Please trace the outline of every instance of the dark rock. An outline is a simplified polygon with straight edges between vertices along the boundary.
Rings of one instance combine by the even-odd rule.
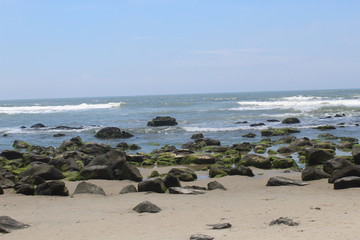
[[[317,180],[325,178],[329,178],[331,176],[327,173],[322,171],[322,170],[315,168],[310,167],[306,167],[302,172],[301,177],[303,181],[306,181]]]
[[[210,178],[219,177],[223,177],[228,175],[230,170],[229,168],[224,167],[217,165],[211,165],[209,171],[209,176]]]
[[[7,188],[13,188],[15,184],[12,180],[5,178],[0,176],[0,187],[4,189]]]
[[[344,158],[340,157],[335,157],[335,158],[328,160],[324,163],[323,167],[323,171],[329,174],[331,174],[336,170],[344,169],[345,168],[353,165],[351,162]]]
[[[237,121],[239,122],[235,122],[235,124],[245,124],[249,122],[247,121]]]
[[[13,147],[17,149],[25,149],[29,147],[31,145],[26,142],[21,140],[15,140],[13,144]]]
[[[279,120],[275,119],[271,119],[267,120],[267,122],[281,122]]]
[[[274,157],[270,157],[271,163],[271,168],[281,169],[288,168],[297,167],[297,165],[295,161],[291,158],[284,158]]]
[[[142,163],[143,162],[146,160],[150,159],[150,157],[149,156],[145,154],[141,154],[137,153],[138,154],[129,154],[126,156],[126,160],[132,162]]]
[[[46,182],[37,186],[35,190],[35,195],[48,195],[65,196],[69,196],[69,192],[65,185],[65,183],[61,181],[59,181],[55,180],[57,181],[52,181]]]
[[[28,162],[36,162],[49,163],[51,160],[51,158],[45,155],[33,154],[25,154],[24,157]]]
[[[195,133],[197,134],[193,134],[191,137],[191,139],[200,139],[204,138],[204,135],[201,133]]]
[[[197,176],[194,171],[188,168],[172,168],[168,173],[168,175],[172,175],[176,177],[181,181],[185,181],[186,182],[191,181],[195,181],[197,178]]]
[[[277,177],[271,177],[268,181],[266,186],[276,186],[291,185],[304,186],[310,184],[302,181],[287,178],[279,176],[275,176]]]
[[[299,148],[307,146],[312,147],[310,146],[314,146],[313,145],[310,140],[311,139],[304,137],[306,138],[302,138],[295,140],[297,141],[292,142],[289,147],[294,148]]]
[[[248,154],[241,158],[241,159],[239,163],[241,165],[248,166],[252,166],[263,169],[270,169],[271,167],[271,161],[267,158],[263,156],[254,154]]]
[[[17,184],[26,184],[35,185],[39,185],[45,182],[46,181],[42,178],[41,177],[32,175],[33,176],[27,176],[20,179]]]
[[[283,120],[282,123],[283,124],[295,124],[300,123],[300,120],[297,118],[287,118]]]
[[[256,127],[261,126],[265,126],[265,124],[263,123],[253,123],[255,124],[250,124],[250,127]]]
[[[82,127],[76,127],[62,126],[58,126],[54,128],[49,128],[52,130],[80,130],[84,128]]]
[[[214,229],[217,230],[231,228],[232,225],[229,223],[222,223],[218,224],[208,224],[207,226],[213,227],[210,229]]]
[[[143,177],[141,175],[140,171],[134,166],[127,162],[123,162],[115,168],[113,170],[114,175],[114,179],[119,180],[130,180],[138,182],[142,181]]]
[[[250,143],[246,142],[242,142],[244,143],[234,144],[232,147],[232,149],[236,150],[240,152],[250,152],[252,147]]]
[[[1,152],[0,156],[2,156],[9,160],[11,160],[23,158],[23,153],[20,152],[15,150],[5,150]]]
[[[114,179],[113,172],[111,168],[105,165],[94,165],[92,166],[87,166],[82,169],[79,174],[80,179],[86,180],[89,179],[101,179],[112,180]]]
[[[83,181],[84,182],[79,183],[76,188],[73,194],[71,195],[73,196],[76,194],[94,194],[106,196],[106,195],[103,189],[100,187],[94,184]]]
[[[352,149],[352,154],[355,164],[358,164],[359,166],[360,162],[360,145],[354,145]]]
[[[348,167],[334,171],[331,175],[328,181],[330,183],[334,183],[335,181],[336,180],[344,177],[355,176],[360,177],[360,166],[350,166]]]
[[[62,179],[65,177],[64,176],[61,171],[60,171],[54,167],[45,163],[41,164],[38,164],[33,166],[21,173],[20,172],[20,177],[32,176],[36,176],[40,177],[45,180],[57,180]]]
[[[207,236],[209,235],[197,234],[193,234],[195,235],[191,235],[190,240],[213,240],[214,238],[215,237]]]
[[[133,137],[133,135],[120,129],[116,127],[107,127],[100,129],[95,135],[96,138],[105,139],[111,139],[124,138],[128,138]]]
[[[254,133],[248,133],[241,136],[247,138],[252,138],[256,137],[256,134]]]
[[[124,151],[129,149],[129,146],[126,142],[122,142],[118,144],[117,143],[116,147],[119,148],[119,149]]]
[[[187,188],[199,190],[204,190],[205,192],[206,188],[207,187],[202,187],[194,185],[188,185],[190,186],[186,186],[183,188]]]
[[[220,146],[221,144],[222,143],[218,140],[213,139],[209,138],[203,138],[201,139],[195,139],[195,143],[203,147],[204,146]]]
[[[80,171],[82,168],[83,167],[81,161],[80,162],[80,163],[76,161],[79,161],[73,158],[72,158],[56,157],[49,162],[50,165],[52,165],[58,169],[64,171]]]
[[[82,146],[81,146],[79,150],[84,153],[88,154],[97,155],[103,154],[111,150],[110,146],[104,144],[89,142],[87,143],[86,143]]]
[[[37,129],[41,128],[45,128],[46,126],[45,125],[41,123],[38,123],[33,125],[29,128]]]
[[[134,150],[132,151],[136,150],[140,150],[141,148],[141,147],[135,144],[130,144],[129,146],[129,150]]]
[[[348,176],[350,177],[346,177],[340,178],[335,180],[334,185],[334,189],[341,189],[352,188],[356,188],[360,187],[360,177],[358,176]]]
[[[15,190],[17,194],[32,195],[36,194],[35,193],[35,186],[30,184],[18,184],[14,187],[14,191]]]
[[[320,126],[313,128],[315,129],[322,130],[320,131],[331,130],[336,129],[336,127],[328,125],[324,125],[326,126]]]
[[[311,166],[312,165],[319,165],[324,164],[324,162],[331,159],[335,156],[335,152],[327,149],[308,148],[306,149],[305,150],[305,155],[307,164]]]
[[[167,188],[174,187],[181,187],[181,184],[179,180],[176,176],[169,174],[165,177],[164,182],[164,183]]]
[[[195,154],[190,154],[185,157],[181,160],[181,164],[211,164],[215,163],[215,158],[212,154],[200,153],[193,153]]]
[[[271,128],[267,129],[261,130],[261,135],[264,136],[280,136],[287,135],[292,133],[296,133],[300,132],[299,130],[292,128]]]
[[[277,219],[270,222],[270,226],[283,224],[289,226],[297,226],[300,224],[296,222],[295,223],[292,219],[281,217]]]
[[[63,137],[67,135],[60,133],[56,134],[55,134],[52,136],[58,138],[59,137]]]
[[[143,212],[152,213],[157,213],[161,211],[161,209],[159,207],[152,203],[148,201],[145,201],[139,204],[135,207],[134,206],[133,210],[139,213],[145,213]]]
[[[234,168],[230,168],[229,175],[239,175],[253,177],[254,175],[254,174],[250,168],[245,166],[238,166]]]
[[[4,194],[4,192],[1,186],[0,187],[0,195]]]
[[[133,185],[128,185],[126,186],[121,190],[119,194],[124,194],[137,192],[137,188]]]
[[[11,231],[26,228],[30,226],[28,224],[24,224],[13,219],[7,216],[0,216],[0,233],[10,233]]]
[[[168,116],[164,116],[166,117],[157,117],[148,122],[147,126],[157,127],[160,126],[173,126],[178,125],[175,118]]]
[[[165,193],[167,189],[165,185],[163,180],[160,178],[153,178],[149,179],[139,183],[138,186],[138,191],[141,192],[150,192]]]
[[[178,187],[170,187],[169,189],[169,193],[172,194],[181,194],[194,195],[203,194],[206,192],[194,189]]]
[[[296,152],[296,149],[295,149],[291,147],[279,147],[277,150],[278,153],[283,154],[290,154]]]
[[[207,185],[207,189],[210,190],[220,189],[223,190],[227,190],[223,185],[216,181],[212,181],[211,183],[210,181]]]
[[[345,114],[337,114],[335,115],[333,116],[335,117],[345,117]]]

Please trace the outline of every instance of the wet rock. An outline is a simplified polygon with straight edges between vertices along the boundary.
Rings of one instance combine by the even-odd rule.
[[[239,122],[235,122],[235,124],[245,124],[249,122],[247,121],[237,121]]]
[[[268,181],[266,185],[267,186],[280,186],[289,185],[304,186],[310,184],[302,181],[287,178],[279,176],[275,176],[277,177],[271,177]]]
[[[210,190],[220,189],[223,190],[227,190],[222,184],[216,181],[211,181],[213,182],[209,182],[207,185],[207,189]]]
[[[191,139],[200,139],[204,138],[204,137],[203,133],[195,133],[197,134],[193,134],[191,137]]]
[[[13,147],[17,149],[25,149],[29,147],[30,145],[30,144],[24,141],[20,140],[15,140],[13,144]]]
[[[41,163],[43,164],[37,164],[33,166],[21,173],[20,172],[20,176],[21,178],[29,176],[37,176],[45,180],[57,180],[62,179],[65,177],[64,176],[61,171],[60,171],[54,167],[45,163]]]
[[[181,164],[211,164],[215,163],[215,158],[212,154],[200,153],[193,153],[195,154],[190,154],[186,156],[181,160]]]
[[[341,189],[352,188],[356,188],[360,187],[360,177],[358,176],[348,176],[350,177],[346,177],[340,178],[335,180],[334,185],[334,189]]]
[[[162,126],[174,126],[178,125],[178,124],[175,118],[168,116],[160,116],[153,119],[147,123],[147,126],[157,127]]]
[[[249,125],[251,126],[249,127],[254,127],[265,126],[265,124],[263,123],[254,123]]]
[[[209,235],[199,234],[193,234],[195,235],[191,235],[190,240],[213,240],[214,238],[215,237],[207,236]]]
[[[232,147],[232,149],[236,150],[240,152],[247,152],[251,151],[251,147],[252,148],[251,144],[247,142],[242,142],[244,143],[234,144]]]
[[[128,185],[126,186],[121,190],[119,194],[124,194],[137,192],[137,188],[133,185]]]
[[[321,131],[330,130],[336,129],[336,127],[334,126],[327,125],[323,126],[319,126],[314,128],[315,129],[317,129]]]
[[[300,123],[300,120],[298,118],[294,118],[292,117],[290,118],[285,118],[282,122],[282,124],[295,124]]]
[[[261,135],[264,136],[280,136],[287,135],[293,133],[297,133],[301,131],[293,128],[270,128],[268,129],[261,130]]]
[[[45,125],[41,123],[38,123],[33,125],[29,128],[35,129],[44,128],[47,127]]]
[[[30,226],[27,224],[22,223],[15,220],[10,217],[6,216],[0,216],[0,233],[10,233],[11,231],[26,228]]]
[[[79,183],[76,188],[73,194],[71,195],[73,196],[77,194],[94,194],[106,196],[106,195],[103,189],[100,187],[94,184],[83,181],[84,182]]]
[[[95,135],[96,138],[105,139],[113,139],[124,138],[128,138],[133,137],[133,135],[120,129],[116,127],[107,127],[100,129]]]
[[[69,196],[69,192],[65,185],[65,183],[61,181],[55,180],[56,181],[52,181],[46,182],[37,186],[35,190],[35,195],[48,195],[55,196],[53,195],[60,196]]]
[[[59,134],[54,134],[53,137],[57,138],[66,136],[66,135],[62,133],[57,133]]]
[[[149,179],[139,183],[138,186],[138,191],[141,192],[149,192],[164,193],[168,190],[167,189],[165,185],[163,180],[160,178],[152,178],[150,179]]]
[[[289,147],[292,148],[300,148],[308,146],[309,147],[313,146],[313,145],[310,140],[311,139],[304,137],[306,138],[302,138],[298,139],[290,144]]]
[[[218,140],[213,139],[209,138],[204,138],[200,139],[195,139],[195,143],[198,145],[202,147],[207,146],[220,146],[221,144],[222,143]]]
[[[157,213],[161,211],[161,209],[157,206],[154,204],[148,201],[145,201],[139,204],[135,207],[134,206],[133,210],[139,213],[145,213],[143,212],[150,213]]]
[[[300,224],[296,222],[295,223],[292,219],[281,217],[277,219],[270,222],[270,226],[283,224],[289,226],[297,226]]]
[[[269,122],[281,122],[279,120],[275,119],[269,119],[265,121]]]
[[[170,187],[169,189],[169,193],[172,194],[181,194],[194,195],[203,194],[206,192],[195,189],[188,188],[176,187]]]
[[[191,181],[195,181],[197,178],[197,176],[194,171],[188,168],[172,168],[168,173],[168,175],[172,175],[176,177],[181,181],[185,181],[186,182]]]
[[[263,169],[270,169],[271,167],[271,161],[267,158],[263,156],[254,154],[248,154],[241,158],[241,159],[239,163],[241,165],[247,166],[251,166]]]
[[[247,138],[252,138],[256,137],[256,134],[254,133],[248,133],[241,136]]]
[[[327,173],[322,171],[322,170],[315,168],[310,167],[306,167],[302,172],[301,177],[303,181],[306,181],[317,180],[325,178],[329,178],[331,176]]]
[[[350,161],[344,158],[340,157],[336,157],[334,158],[329,160],[324,163],[323,167],[323,171],[329,174],[331,174],[336,170],[344,169],[345,168],[353,165]]]
[[[334,171],[331,175],[328,181],[329,183],[333,183],[338,179],[351,176],[355,176],[360,177],[360,166],[350,166],[348,167]]]

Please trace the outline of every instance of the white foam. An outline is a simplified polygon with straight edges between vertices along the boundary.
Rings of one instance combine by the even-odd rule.
[[[25,128],[24,129],[16,127],[10,128],[0,128],[0,133],[13,134],[33,134],[46,133],[50,132],[50,133],[69,132],[78,132],[78,133],[87,131],[94,130],[101,128],[100,126],[85,126],[80,128],[66,129],[44,128],[39,129]]]
[[[108,102],[110,103],[98,104],[90,104],[84,103],[77,105],[67,105],[45,106],[40,106],[36,104],[32,106],[11,106],[13,107],[5,106],[0,106],[0,114],[11,114],[9,115],[16,114],[30,114],[49,113],[53,113],[69,111],[91,110],[94,109],[103,109],[118,108],[123,104],[125,103],[121,102]]]
[[[213,127],[183,127],[183,129],[187,132],[226,132],[230,131],[247,130],[256,130],[269,128],[266,126],[260,126],[256,127],[246,126],[242,126],[240,127],[222,127],[217,128]]]

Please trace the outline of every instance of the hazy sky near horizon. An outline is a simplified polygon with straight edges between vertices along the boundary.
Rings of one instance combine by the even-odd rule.
[[[360,0],[300,0],[142,0],[67,0],[57,1],[35,0],[0,0],[0,99],[42,98],[163,94],[260,91],[317,89],[360,88]]]

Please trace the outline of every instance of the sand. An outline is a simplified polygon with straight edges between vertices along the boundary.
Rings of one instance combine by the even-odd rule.
[[[72,197],[40,196],[26,196],[12,193],[10,189],[6,190],[4,195],[0,195],[0,215],[6,215],[24,223],[31,224],[30,228],[14,231],[9,234],[0,234],[0,240],[16,239],[57,240],[82,240],[120,240],[176,240],[189,239],[192,234],[206,234],[212,236],[216,239],[277,239],[313,239],[357,239],[360,232],[360,200],[360,189],[333,190],[333,185],[324,180],[312,181],[310,185],[301,187],[297,186],[265,187],[269,177],[278,175],[300,180],[300,172],[284,173],[280,170],[267,170],[253,169],[257,176],[252,178],[243,176],[232,176],[216,179],[226,187],[228,191],[218,190],[210,191],[202,195],[181,195],[150,193],[133,193],[120,195],[119,191],[125,186],[134,182],[128,181],[91,180],[87,181],[102,187],[108,196],[82,194]],[[151,201],[163,210],[159,213],[154,214],[146,213],[138,214],[131,209],[144,200]],[[280,217],[289,217],[300,224],[292,227],[283,225],[269,226],[269,222]],[[227,223],[232,223],[231,229],[217,230],[211,230],[206,224]],[[182,184],[204,186],[215,179],[203,179],[194,182]],[[65,182],[71,194],[79,182]],[[143,170],[143,176],[147,176],[150,170]],[[159,172],[165,172],[169,170],[159,168]]]

